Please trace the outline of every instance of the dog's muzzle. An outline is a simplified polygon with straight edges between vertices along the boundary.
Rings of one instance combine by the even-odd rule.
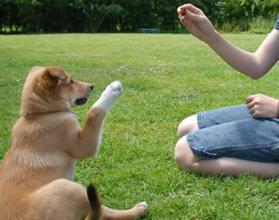
[[[95,87],[91,84],[89,84],[87,85],[87,89],[88,95],[85,97],[77,98],[75,101],[75,105],[82,105],[86,103],[88,99],[88,97],[94,88]]]
[[[75,104],[78,105],[82,105],[86,103],[88,99],[89,98],[79,98],[75,100]]]

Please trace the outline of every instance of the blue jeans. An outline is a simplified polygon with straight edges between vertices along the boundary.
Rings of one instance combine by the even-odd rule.
[[[193,152],[197,157],[205,159],[210,158],[231,157],[246,160],[270,163],[279,163],[279,119],[271,118],[273,119],[257,119],[252,117],[249,113],[246,105],[238,105],[240,106],[235,106],[202,112],[197,115],[199,130],[198,130],[187,135],[187,140]]]

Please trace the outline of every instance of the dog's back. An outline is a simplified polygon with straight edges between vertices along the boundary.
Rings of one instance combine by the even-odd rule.
[[[1,209],[0,218],[2,220],[13,219],[23,219],[28,210],[33,208],[29,204],[29,195],[42,186],[62,176],[62,170],[67,168],[68,164],[72,161],[67,155],[58,151],[51,152],[51,147],[47,146],[49,142],[46,140],[51,137],[50,130],[55,131],[56,127],[63,123],[59,116],[54,119],[50,119],[45,116],[43,117],[30,118],[22,117],[16,122],[13,128],[12,135],[12,143],[1,164],[0,169],[0,205]],[[57,123],[52,123],[53,120]],[[51,123],[46,124],[47,121]]]

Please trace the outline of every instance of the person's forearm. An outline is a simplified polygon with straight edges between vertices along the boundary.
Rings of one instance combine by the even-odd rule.
[[[269,35],[264,41],[257,51],[254,53],[243,50],[233,45],[229,42],[224,39],[217,31],[213,38],[207,42],[212,49],[219,55],[230,65],[235,69],[255,79],[260,77],[266,73],[273,65],[277,61],[278,57],[278,53],[279,53],[277,44],[279,43],[278,40],[279,39],[277,30],[273,30]]]
[[[274,28],[262,43],[255,53],[256,56],[262,72],[268,72],[269,68],[270,70],[274,64],[278,61],[279,57],[279,31],[275,29]]]

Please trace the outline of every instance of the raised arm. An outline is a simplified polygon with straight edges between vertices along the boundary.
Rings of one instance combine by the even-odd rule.
[[[218,54],[230,65],[235,69],[249,76],[254,79],[259,78],[269,71],[272,67],[277,61],[279,56],[279,47],[276,45],[279,45],[279,31],[274,29],[266,38],[255,52],[249,52],[239,48],[230,43],[223,38],[217,31],[213,40],[209,45]]]
[[[245,74],[254,79],[256,79],[262,76],[269,71],[279,58],[279,31],[275,29],[269,34],[259,47],[256,52],[249,52],[239,48],[230,43],[217,32],[209,20],[200,9],[190,4],[185,4],[177,9],[180,21],[192,34],[209,45],[216,53],[220,56],[230,65],[235,69]]]

